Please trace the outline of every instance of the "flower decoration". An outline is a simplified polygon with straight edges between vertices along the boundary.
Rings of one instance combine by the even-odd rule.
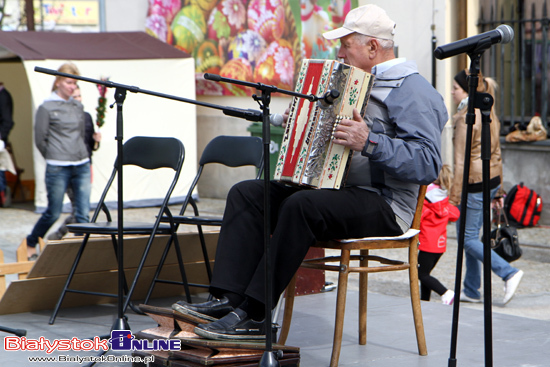
[[[105,95],[106,97],[107,88],[105,85],[101,84],[97,84],[97,87],[99,92],[98,105],[96,109],[97,113],[96,119],[96,123],[98,127],[102,127],[105,122],[106,107],[107,101]],[[109,78],[102,77],[101,80],[105,82],[110,80],[109,79]]]

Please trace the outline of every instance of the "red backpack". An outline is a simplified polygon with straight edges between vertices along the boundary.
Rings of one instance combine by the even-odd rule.
[[[522,182],[510,189],[505,199],[504,206],[504,210],[510,224],[520,227],[529,227],[537,225],[541,214],[543,205],[542,198],[533,190],[526,187]]]

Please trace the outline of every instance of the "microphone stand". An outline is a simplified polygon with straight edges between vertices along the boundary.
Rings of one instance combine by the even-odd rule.
[[[159,97],[171,99],[202,106],[222,110],[224,114],[237,117],[244,118],[251,121],[260,121],[263,119],[269,122],[269,109],[262,114],[260,111],[252,110],[246,110],[212,104],[166,94],[145,90],[135,86],[131,86],[102,80],[89,78],[71,74],[64,73],[53,70],[40,67],[34,67],[36,72],[74,79],[101,85],[110,88],[115,88],[115,103],[117,106],[117,120],[116,133],[117,147],[118,195],[117,199],[118,221],[118,244],[117,248],[118,266],[118,296],[117,309],[118,313],[117,318],[113,324],[111,330],[131,330],[125,315],[125,311],[130,303],[131,296],[137,283],[137,279],[134,279],[132,284],[127,293],[125,303],[123,292],[125,287],[123,257],[123,173],[122,169],[123,155],[123,105],[127,92],[138,93],[142,93]],[[267,95],[264,103],[269,103],[269,98]],[[310,98],[318,98],[315,96],[310,96]],[[142,257],[142,263],[146,260]]]
[[[135,278],[127,293],[125,302],[123,302],[124,275],[123,258],[123,184],[122,163],[123,117],[122,108],[127,92],[140,93],[161,97],[221,110],[224,114],[245,119],[251,121],[263,121],[264,175],[264,243],[266,274],[266,350],[260,361],[260,366],[279,366],[278,360],[272,350],[272,321],[270,315],[272,307],[272,294],[271,273],[269,257],[270,233],[270,201],[269,197],[270,189],[269,151],[270,139],[270,131],[269,127],[270,117],[269,105],[271,100],[271,94],[276,92],[307,99],[312,102],[324,99],[330,104],[340,93],[336,90],[331,90],[321,97],[280,89],[274,86],[260,83],[254,83],[221,77],[215,74],[204,74],[205,79],[232,83],[255,88],[261,91],[261,96],[253,95],[253,99],[258,102],[262,111],[240,109],[203,102],[142,89],[135,86],[130,86],[113,82],[79,76],[40,67],[34,67],[36,72],[69,78],[102,85],[108,88],[115,88],[115,102],[117,106],[117,122],[116,137],[117,143],[118,196],[117,200],[118,216],[118,238],[119,244],[117,250],[119,283],[117,308],[119,317],[115,320],[111,330],[131,330],[124,314],[137,283]],[[142,257],[142,262],[146,261]]]
[[[475,108],[479,109],[482,117],[481,146],[482,172],[483,220],[483,272],[484,308],[485,367],[491,367],[493,362],[492,328],[491,271],[490,220],[490,165],[491,153],[490,114],[493,103],[493,98],[490,94],[477,92],[481,57],[483,52],[491,46],[490,41],[481,40],[474,51],[467,53],[471,60],[468,81],[468,108],[466,116],[467,129],[460,211],[460,223],[459,227],[456,272],[455,280],[455,301],[453,305],[453,316],[450,355],[448,362],[448,367],[456,367],[457,363],[456,356],[456,350],[460,301],[456,302],[456,297],[460,295],[461,289],[462,267],[464,252],[464,244],[465,222],[467,210],[468,186],[468,181],[470,169],[471,145],[473,125],[475,124]]]
[[[308,95],[287,90],[280,89],[272,85],[267,85],[260,83],[254,83],[222,77],[216,74],[205,73],[203,78],[214,81],[231,83],[255,88],[261,92],[260,97],[254,94],[252,97],[259,105],[262,112],[262,133],[264,153],[263,152],[264,166],[264,247],[266,294],[265,311],[266,347],[263,355],[259,363],[260,367],[279,366],[278,356],[272,351],[272,321],[271,316],[273,299],[272,294],[272,274],[270,260],[271,217],[270,212],[270,161],[269,157],[270,153],[270,113],[269,106],[271,99],[271,94],[276,92],[307,99],[312,102],[318,101],[323,98],[338,98],[339,92],[335,90],[331,90],[325,97],[318,97],[312,94]]]
[[[117,318],[113,324],[111,330],[131,330],[124,313],[123,302],[123,291],[125,282],[124,278],[123,255],[123,175],[122,167],[123,157],[123,105],[127,91],[137,92],[140,88],[127,86],[111,82],[83,77],[76,75],[58,72],[58,71],[35,66],[35,71],[56,76],[64,77],[116,88],[115,93],[115,102],[117,106],[117,117],[116,134],[115,138],[117,141],[117,160],[116,164],[118,173],[117,178],[117,182],[118,194],[117,198],[118,240],[117,252],[118,268],[118,296],[117,309],[118,313]]]

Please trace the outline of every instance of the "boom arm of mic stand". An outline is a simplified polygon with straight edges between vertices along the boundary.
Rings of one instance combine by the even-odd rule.
[[[282,89],[272,85],[267,85],[260,83],[255,83],[234,79],[223,77],[217,74],[205,73],[204,76],[205,79],[214,81],[218,82],[222,82],[234,84],[241,85],[257,89],[263,92],[274,93],[276,92],[289,95],[307,99],[312,102],[314,102],[322,98],[311,94],[308,95],[288,90]]]
[[[220,110],[227,115],[246,119],[252,121],[262,121],[262,115],[261,111],[251,110],[247,110],[224,106],[209,103],[162,93],[147,90],[134,86],[130,86],[113,82],[89,78],[71,74],[63,73],[50,69],[39,67],[35,67],[34,71],[42,73],[74,79],[102,85],[109,88],[116,88],[120,90],[126,90],[135,93],[141,93],[174,100],[201,106]]]

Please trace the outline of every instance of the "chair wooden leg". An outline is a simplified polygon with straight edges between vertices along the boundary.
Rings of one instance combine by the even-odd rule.
[[[283,320],[279,337],[278,343],[284,345],[288,336],[292,317],[295,294],[296,279],[296,275],[294,275],[286,289],[285,296],[285,304],[283,316]]]
[[[367,325],[367,306],[368,284],[368,272],[360,272],[359,275],[359,345],[366,345]],[[367,250],[362,250],[360,251],[362,258],[360,261],[360,267],[364,268],[368,268],[368,261],[367,257],[370,251]]]
[[[343,329],[346,301],[347,287],[349,274],[350,252],[349,250],[342,250],[341,255],[340,268],[338,282],[336,312],[333,345],[330,367],[337,367],[338,365],[339,358],[343,333]]]
[[[417,236],[409,249],[409,262],[410,266],[409,270],[410,292],[412,308],[419,354],[423,356],[428,355],[427,349],[422,314],[419,289],[417,252]]]

